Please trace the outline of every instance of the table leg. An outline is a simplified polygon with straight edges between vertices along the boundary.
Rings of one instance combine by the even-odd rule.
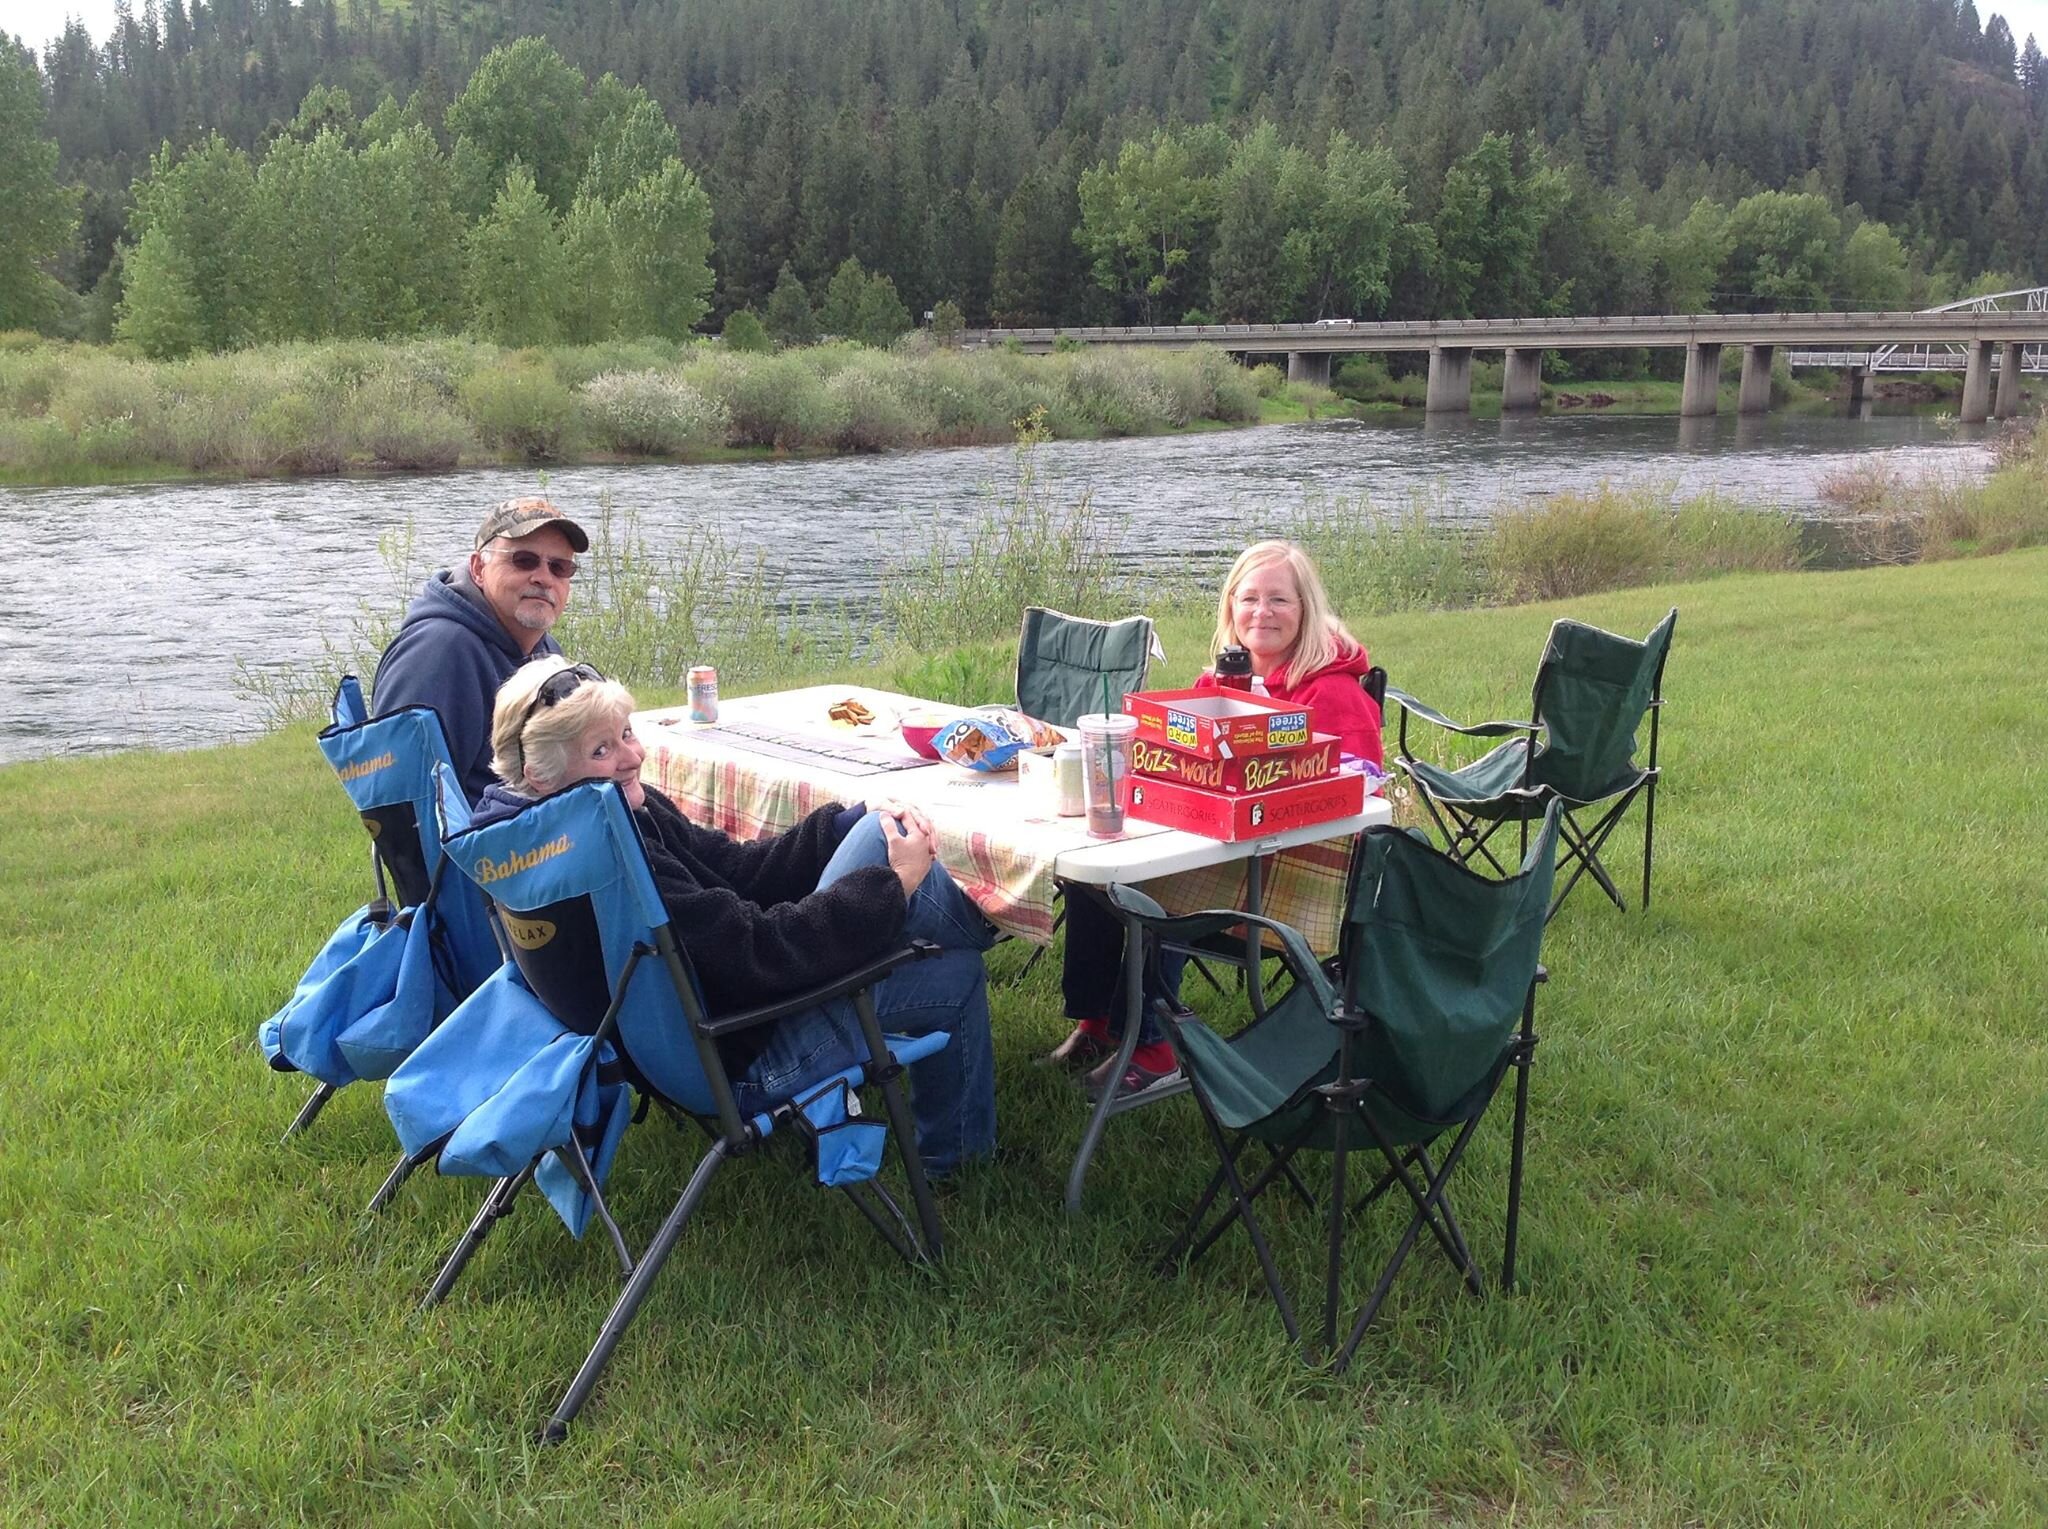
[[[1122,1036],[1108,1083],[1093,1109],[1069,1175],[1065,1204],[1068,1214],[1079,1214],[1086,1171],[1116,1103],[1117,1086],[1132,1062],[1143,1016],[1143,936],[1134,919],[1104,899],[1124,929],[1124,1018]]]

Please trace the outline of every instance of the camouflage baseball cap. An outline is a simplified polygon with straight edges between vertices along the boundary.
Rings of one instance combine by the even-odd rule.
[[[502,538],[516,539],[550,526],[561,531],[577,553],[587,552],[590,540],[584,530],[547,499],[539,497],[523,497],[500,502],[490,510],[478,531],[475,546],[479,551],[495,540]]]

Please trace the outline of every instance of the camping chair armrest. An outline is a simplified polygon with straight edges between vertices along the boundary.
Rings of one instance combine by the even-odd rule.
[[[938,945],[922,940],[913,940],[909,945],[878,958],[833,981],[766,1005],[705,1020],[701,1031],[713,1039],[768,1024],[870,986],[907,962],[930,958],[941,953]]]
[[[1322,981],[1321,965],[1298,930],[1282,921],[1236,909],[1209,909],[1183,915],[1170,915],[1153,899],[1129,886],[1114,884],[1102,889],[1114,905],[1164,941],[1179,946],[1246,924],[1268,930],[1280,940],[1286,960],[1298,980]]]
[[[1538,729],[1542,724],[1533,721],[1500,720],[1471,725],[1460,724],[1402,691],[1391,687],[1386,692],[1387,702],[1401,705],[1404,710],[1443,729],[1463,735],[1478,737],[1497,737]]]

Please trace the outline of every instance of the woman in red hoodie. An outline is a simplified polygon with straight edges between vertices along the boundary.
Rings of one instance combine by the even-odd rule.
[[[1250,652],[1255,691],[1309,708],[1315,732],[1338,735],[1342,753],[1382,765],[1381,714],[1360,684],[1371,664],[1366,650],[1333,613],[1314,562],[1298,545],[1273,539],[1250,546],[1234,563],[1220,593],[1214,649],[1241,646]],[[1111,1020],[1116,1011],[1124,944],[1122,927],[1103,905],[1086,896],[1069,898],[1063,976],[1065,1011],[1076,1027],[1047,1060],[1086,1072],[1091,1096],[1110,1086],[1115,1045]],[[1139,1093],[1173,1080],[1177,1074],[1170,1049],[1151,1009],[1159,998],[1176,1003],[1181,959],[1163,955],[1160,964],[1167,991],[1155,994],[1152,974],[1147,975],[1146,1011],[1131,1065],[1115,1086],[1119,1096]],[[1196,688],[1215,688],[1214,673],[1204,672]]]

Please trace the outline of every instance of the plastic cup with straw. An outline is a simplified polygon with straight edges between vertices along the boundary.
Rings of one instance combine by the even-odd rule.
[[[1083,793],[1089,834],[1099,837],[1115,837],[1124,831],[1123,786],[1130,771],[1129,754],[1136,729],[1136,719],[1112,708],[1108,677],[1102,676],[1103,712],[1079,717],[1078,722],[1084,754]]]

